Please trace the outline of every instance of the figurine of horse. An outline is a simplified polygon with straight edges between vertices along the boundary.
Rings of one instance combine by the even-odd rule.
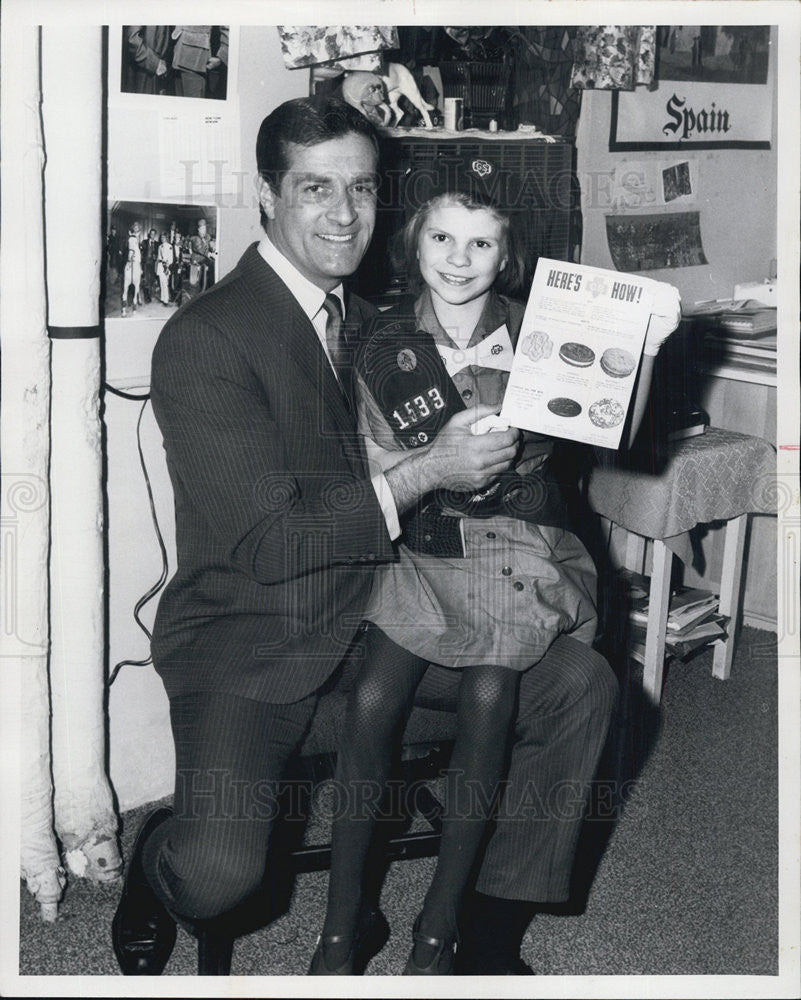
[[[374,124],[381,126],[386,125],[391,115],[390,107],[385,103],[385,85],[382,77],[372,73],[360,71],[347,73],[342,84],[342,95],[344,100],[359,111]]]
[[[386,75],[382,77],[386,86],[389,105],[395,117],[394,126],[402,118],[403,112],[399,105],[399,97],[404,96],[420,114],[426,128],[434,128],[429,112],[433,110],[433,106],[424,101],[412,74],[407,67],[399,63],[388,63]]]
[[[366,72],[354,72],[347,74],[342,85],[343,99],[358,110],[374,123],[380,125],[396,125],[403,115],[403,111],[399,105],[399,96],[405,96],[422,117],[426,128],[434,128],[429,112],[433,110],[433,106],[424,101],[410,71],[403,64],[389,63],[386,74],[381,76]]]

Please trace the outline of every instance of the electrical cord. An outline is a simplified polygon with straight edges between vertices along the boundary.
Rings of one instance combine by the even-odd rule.
[[[147,637],[148,641],[152,641],[152,634],[140,617],[141,610],[163,587],[168,575],[168,559],[166,547],[159,525],[151,485],[141,441],[141,424],[150,395],[138,395],[130,394],[106,385],[105,388],[114,394],[130,400],[143,401],[137,422],[136,429],[138,453],[148,495],[152,520],[162,559],[162,571],[158,580],[137,602],[134,608],[133,616],[137,624]],[[145,666],[152,663],[152,654],[143,660],[124,659],[116,664],[110,674],[108,682],[109,688],[113,683],[121,668],[126,665],[137,666]]]
[[[133,394],[116,388],[107,383],[104,383],[104,390],[125,399],[136,401],[147,401],[150,397],[149,393],[142,395]]]

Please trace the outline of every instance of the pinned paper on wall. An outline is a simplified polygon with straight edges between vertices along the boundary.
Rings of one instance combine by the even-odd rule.
[[[695,203],[698,185],[697,178],[698,163],[690,157],[677,160],[624,161],[615,164],[610,201],[610,206],[613,210],[623,212],[654,208],[666,205],[687,205]]]
[[[208,199],[219,193],[235,193],[241,184],[240,163],[239,114],[227,111],[219,114],[200,112],[189,114],[166,113],[159,117],[159,134],[160,193],[166,197],[179,196],[187,201]]]
[[[671,164],[659,164],[659,170],[661,185],[661,199],[664,204],[686,204],[695,202],[694,162],[688,160],[684,160]]]
[[[658,80],[654,89],[614,90],[612,96],[609,148],[611,152],[633,152],[639,154],[644,150],[672,150],[728,148],[769,149],[771,144],[774,77],[769,63],[777,57],[770,44],[770,27],[766,25],[731,26],[685,25],[659,28],[658,39],[659,65]]]
[[[656,167],[653,162],[639,161],[626,161],[615,164],[611,202],[611,207],[616,210],[624,211],[652,207],[657,203],[657,176]]]
[[[123,327],[130,327],[134,321],[157,321],[161,326],[173,311],[215,283],[219,240],[218,211],[214,204],[184,204],[162,201],[126,200],[109,199],[106,210],[106,264],[103,310],[108,333],[121,329],[115,321],[124,319]]]
[[[700,216],[698,212],[682,212],[678,213],[620,216],[606,215],[607,242],[616,270],[631,272],[704,265],[708,263],[703,248],[700,230]]]

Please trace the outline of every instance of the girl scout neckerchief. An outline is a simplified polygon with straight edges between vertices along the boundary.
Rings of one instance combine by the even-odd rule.
[[[467,354],[466,364],[482,363],[479,351],[473,359],[473,349],[446,353],[447,367],[430,333],[417,328],[413,299],[404,298],[397,306],[373,318],[356,359],[356,367],[400,444],[410,450],[430,443],[453,415],[465,409],[465,405],[448,372],[459,370]],[[405,542],[413,550],[436,555],[464,555],[458,518],[447,514],[447,509],[472,517],[506,516],[562,528],[568,527],[566,504],[556,481],[547,474],[537,471],[524,475],[511,471],[503,474],[490,486],[475,493],[438,489],[424,497],[404,521]],[[489,336],[478,347],[489,342],[490,351],[493,345]]]

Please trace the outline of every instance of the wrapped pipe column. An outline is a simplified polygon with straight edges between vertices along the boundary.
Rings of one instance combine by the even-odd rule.
[[[2,201],[2,229],[13,234],[13,253],[8,246],[0,259],[2,355],[0,446],[3,464],[0,497],[0,563],[2,567],[0,617],[0,652],[3,674],[3,726],[14,732],[19,721],[18,761],[14,760],[13,746],[7,746],[3,764],[18,770],[20,782],[20,873],[40,905],[43,918],[54,921],[65,880],[53,830],[48,667],[49,438],[50,348],[46,328],[42,194],[43,149],[40,123],[39,30],[32,27],[3,36],[2,66],[7,74],[2,93],[2,161],[6,196]]]
[[[42,31],[42,113],[46,162],[44,178],[46,263],[52,382],[51,423],[51,653],[50,666],[55,824],[70,871],[101,882],[118,877],[121,866],[116,836],[117,823],[105,767],[106,747],[104,635],[104,563],[101,428],[99,408],[100,376],[99,306],[102,251],[102,39],[100,26],[44,27]]]

